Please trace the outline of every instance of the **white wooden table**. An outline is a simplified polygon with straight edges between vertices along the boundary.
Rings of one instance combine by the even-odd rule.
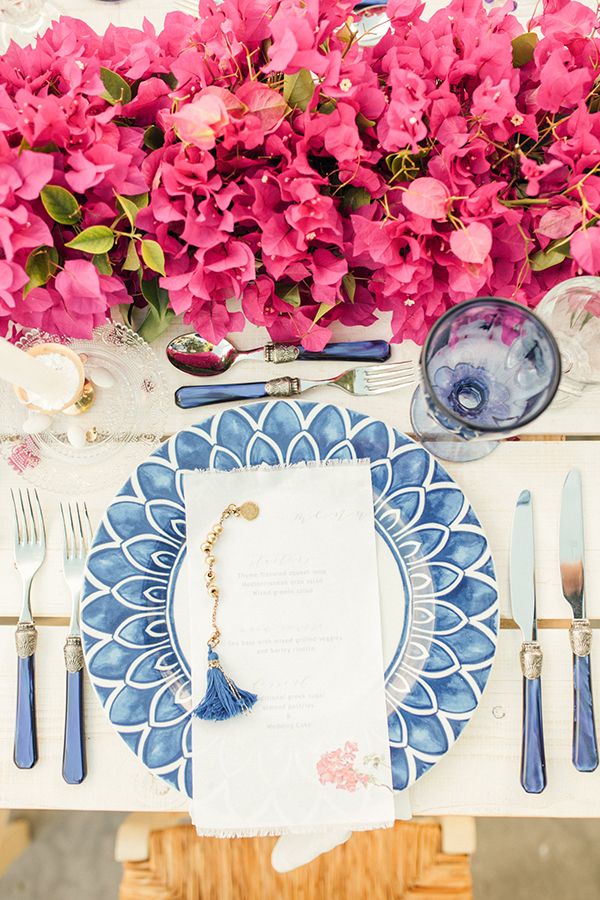
[[[588,614],[600,628],[600,481],[600,394],[587,394],[567,408],[551,409],[528,429],[524,440],[504,443],[491,456],[480,461],[446,467],[467,493],[490,539],[499,581],[503,621],[496,661],[480,707],[453,751],[418,782],[411,792],[412,812],[423,815],[600,816],[600,769],[592,774],[577,774],[571,763],[572,693],[567,606],[561,595],[558,567],[558,519],[562,482],[569,467],[579,466],[583,473],[585,497]],[[39,629],[37,679],[39,762],[31,771],[16,770],[12,760],[16,673],[14,634],[21,587],[13,563],[12,525],[7,488],[22,482],[3,462],[0,476],[0,710],[0,807],[166,811],[185,810],[186,799],[147,772],[115,733],[88,684],[85,699],[89,775],[81,786],[66,786],[61,776],[64,688],[63,647],[69,604],[61,576],[61,537],[57,496],[41,491],[48,527],[48,555],[33,588],[33,609]],[[518,659],[520,633],[511,626],[507,585],[508,553],[513,509],[518,492],[526,487],[534,492],[537,551],[538,612],[541,619],[540,639],[544,652],[543,698],[549,787],[540,796],[526,795],[518,784],[521,729],[521,676]],[[126,0],[117,5],[94,0],[62,0],[62,8],[100,29],[109,23],[138,24],[144,13],[159,26],[168,4]],[[350,405],[405,431],[411,431],[408,413],[410,391],[373,398],[351,398]],[[92,518],[97,522],[119,485],[110,484],[86,498]],[[204,417],[203,411],[180,411],[173,404],[167,428],[169,434]],[[245,363],[234,370],[241,380],[260,380],[274,375],[273,368],[261,363]],[[327,377],[339,370],[335,363],[302,363],[302,372],[309,378]],[[596,698],[600,716],[600,644],[592,654]],[[163,369],[170,391],[190,380],[163,363]],[[313,391],[310,399],[340,402],[340,392],[326,388]],[[233,339],[242,348],[262,343],[262,335],[246,333]],[[393,359],[418,356],[417,347],[409,344],[394,347]],[[339,329],[336,339],[359,339],[368,336],[362,329]],[[379,323],[368,330],[369,338],[388,337],[386,323]],[[157,348],[163,362],[165,340]],[[99,472],[99,480],[106,480],[111,474]],[[206,415],[224,407],[214,406]],[[172,333],[185,330],[180,324]]]
[[[600,394],[589,394],[565,409],[551,409],[530,427],[524,440],[507,442],[482,461],[446,466],[471,500],[490,540],[499,581],[503,620],[496,661],[480,707],[453,750],[410,791],[413,813],[427,815],[600,816],[600,772],[578,774],[570,763],[572,715],[571,658],[568,636],[568,607],[561,594],[558,567],[558,520],[562,482],[570,466],[580,466],[584,477],[586,530],[586,574],[589,615],[600,628],[600,496],[599,468]],[[186,808],[185,799],[147,772],[112,729],[91,688],[87,686],[85,701],[89,777],[80,786],[66,786],[61,776],[64,687],[63,646],[70,603],[61,576],[61,534],[57,495],[41,491],[48,529],[48,550],[45,564],[34,583],[32,605],[39,628],[37,672],[39,763],[30,771],[17,770],[12,761],[16,666],[14,631],[20,599],[20,582],[13,564],[12,518],[7,488],[23,481],[3,463],[0,476],[0,710],[0,807],[173,811]],[[521,676],[518,659],[520,633],[511,627],[507,579],[511,519],[517,495],[525,486],[534,492],[537,553],[538,614],[542,620],[540,638],[544,651],[543,697],[549,787],[540,796],[526,795],[519,785],[521,717]],[[350,398],[350,406],[410,432],[408,411],[410,390],[367,398]],[[169,434],[225,407],[217,405],[206,410],[179,411],[173,403],[168,423]],[[86,497],[93,520],[97,522],[120,484],[113,483]],[[274,375],[272,365],[246,362],[235,369],[241,380],[261,380]],[[305,377],[326,377],[339,369],[336,363],[301,363]],[[190,380],[162,362],[169,391]],[[311,391],[311,399],[338,402],[345,399],[334,388]],[[592,654],[597,701],[600,712],[600,643]],[[234,336],[241,348],[259,344],[263,336],[251,332]],[[392,359],[419,355],[413,344],[395,346]],[[366,334],[359,329],[343,329],[335,336],[356,339]],[[370,337],[386,336],[385,322],[368,329]],[[163,361],[164,338],[156,348]],[[103,481],[111,476],[108,472],[98,474]],[[172,334],[186,329],[178,324]]]

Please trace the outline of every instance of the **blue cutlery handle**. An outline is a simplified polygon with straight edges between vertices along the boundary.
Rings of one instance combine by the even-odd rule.
[[[572,760],[576,769],[581,772],[593,772],[597,767],[599,761],[595,727],[591,675],[590,655],[580,656],[573,654],[573,663],[574,708]]]
[[[175,401],[177,406],[183,409],[189,409],[226,401],[252,399],[267,396],[266,383],[262,382],[251,383],[208,385],[192,385],[179,388],[175,393]]]
[[[65,781],[69,784],[80,784],[85,778],[87,773],[85,747],[83,697],[83,667],[77,671],[66,671],[66,699],[62,773]]]
[[[334,360],[383,362],[389,359],[391,352],[391,348],[388,342],[381,340],[342,342],[329,344],[320,351],[310,351],[300,346],[298,360]]]
[[[35,674],[34,653],[32,652],[29,656],[18,656],[17,698],[14,749],[14,761],[17,767],[24,769],[32,768],[38,759],[35,700]]]
[[[531,678],[523,677],[523,723],[521,765],[521,785],[527,793],[541,793],[546,786],[545,756],[542,711],[541,677]]]

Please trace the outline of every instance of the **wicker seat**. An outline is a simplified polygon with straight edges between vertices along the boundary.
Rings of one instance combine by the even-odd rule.
[[[199,838],[191,825],[180,825],[153,832],[150,837],[149,859],[141,862],[125,862],[119,900],[367,900],[473,900],[469,855],[447,855],[441,851],[441,826],[435,823],[398,822],[392,830],[354,834],[348,842],[304,867],[282,875],[273,870],[270,861],[274,838],[230,840]]]

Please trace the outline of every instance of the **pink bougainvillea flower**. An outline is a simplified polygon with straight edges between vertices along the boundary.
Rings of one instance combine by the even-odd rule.
[[[412,181],[402,197],[402,201],[406,209],[426,219],[443,220],[447,217],[449,202],[449,193],[447,187],[438,179],[427,177],[421,177]]]
[[[581,222],[582,218],[580,206],[570,206],[566,205],[550,209],[542,215],[537,226],[538,233],[553,239],[565,237],[570,234]]]
[[[243,83],[236,93],[236,98],[244,104],[248,111],[254,114],[259,120],[262,137],[275,129],[281,122],[288,108],[287,104],[281,93],[259,82],[252,81]]]
[[[13,188],[15,195],[25,200],[33,200],[38,198],[41,190],[51,180],[54,167],[54,159],[49,155],[30,152],[25,150],[20,153],[12,162],[13,168],[19,177],[21,183]]]
[[[550,112],[556,112],[568,106],[576,106],[578,102],[586,96],[594,81],[594,75],[586,69],[575,66],[572,56],[567,47],[563,46],[552,51],[542,65],[540,71],[540,82],[536,98],[539,105]]]
[[[488,256],[492,246],[492,233],[486,224],[478,222],[472,222],[463,228],[452,232],[449,239],[451,251],[464,263],[482,264]]]
[[[521,159],[521,170],[523,175],[527,180],[527,195],[534,197],[539,195],[541,188],[541,183],[546,177],[562,167],[561,161],[557,159],[552,159],[547,163],[538,164],[532,159],[522,156]]]
[[[86,260],[68,260],[55,278],[55,287],[68,308],[78,315],[106,309],[106,302],[100,287],[100,276],[92,263]]]
[[[418,149],[418,142],[427,136],[427,127],[423,119],[423,115],[427,108],[427,85],[419,75],[407,69],[393,69],[389,74],[391,88],[391,98],[385,114],[380,121],[378,127],[378,136],[386,149],[393,150],[408,145],[415,153]]]
[[[514,90],[508,78],[503,78],[496,85],[488,75],[482,80],[473,93],[471,108],[473,115],[479,118],[481,122],[490,127],[490,134],[497,140],[505,140],[514,132],[516,125],[512,120],[522,124],[524,118],[519,114],[516,106]]]
[[[221,97],[213,93],[202,93],[197,96],[193,102],[186,105],[170,116],[171,122],[180,139],[184,142],[205,150],[210,150],[215,146],[216,140],[224,131],[230,120],[230,115]]]
[[[570,248],[573,258],[584,271],[596,275],[600,270],[600,229],[596,227],[592,227],[577,232],[571,239],[570,244]]]
[[[20,266],[5,260],[0,260],[0,329],[2,329],[2,333],[6,333],[6,328],[2,326],[7,324],[7,317],[11,317],[14,313],[19,290],[22,289],[29,279],[26,273]]]
[[[31,212],[27,206],[20,204],[12,208],[0,206],[0,246],[6,259],[11,261],[17,252],[24,249],[29,250],[38,246],[52,244],[52,236],[46,223],[37,215]]]

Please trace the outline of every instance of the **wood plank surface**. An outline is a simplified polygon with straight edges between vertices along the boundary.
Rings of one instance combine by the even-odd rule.
[[[600,508],[600,443],[583,441],[563,442],[505,442],[490,456],[472,463],[447,465],[448,470],[465,492],[481,520],[491,545],[500,587],[503,615],[510,616],[507,590],[508,556],[513,509],[519,492],[528,487],[534,494],[539,615],[543,618],[565,618],[569,612],[561,593],[558,566],[558,521],[562,483],[570,467],[579,466],[583,474],[585,496],[586,542],[586,572],[590,617],[600,617],[600,522],[597,512]],[[33,586],[32,602],[35,616],[65,616],[69,609],[68,594],[60,576],[62,553],[62,537],[57,494],[40,491],[47,524],[47,559]],[[4,464],[0,471],[0,571],[4,574],[0,595],[0,617],[18,616],[20,601],[20,584],[13,560],[12,514],[7,487],[22,484],[23,480]],[[116,485],[89,495],[86,499],[93,523],[98,522],[116,490]],[[382,418],[388,422],[394,423],[394,411],[392,407]]]
[[[600,816],[600,773],[578,774],[571,764],[571,654],[566,630],[546,630],[539,635],[544,652],[543,701],[549,788],[539,796],[527,795],[519,785],[519,766],[521,723],[521,678],[518,657],[520,638],[518,631],[502,630],[494,669],[479,709],[450,754],[425,775],[409,792],[414,815],[488,815],[594,817]],[[61,775],[64,686],[62,647],[66,628],[41,626],[37,653],[38,730],[40,761],[31,771],[16,770],[12,761],[16,661],[12,628],[0,627],[0,768],[0,807],[168,811],[185,810],[185,799],[159,779],[149,774],[114,732],[90,687],[86,682],[85,705],[89,775],[81,786],[66,786]],[[592,655],[594,683],[600,685],[600,647]]]

